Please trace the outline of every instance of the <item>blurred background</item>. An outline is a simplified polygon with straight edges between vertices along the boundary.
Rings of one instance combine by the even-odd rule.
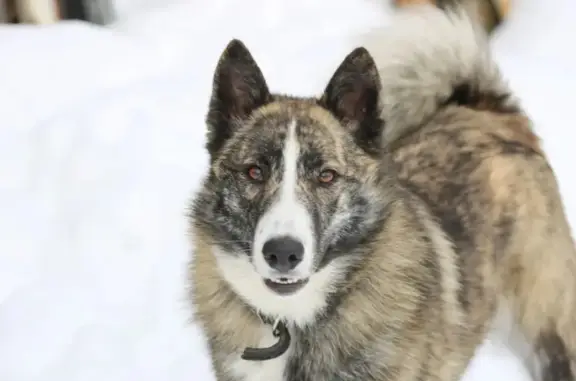
[[[400,1],[370,0],[89,0],[82,1],[0,0],[0,381],[209,381],[213,380],[203,340],[190,320],[185,273],[191,246],[186,233],[186,207],[207,165],[204,149],[204,122],[214,67],[220,53],[231,38],[241,38],[256,57],[272,91],[306,95],[319,94],[335,67],[357,43],[355,37],[371,28],[385,24]],[[572,0],[513,0],[497,3],[497,16],[487,13],[485,23],[496,59],[531,116],[556,171],[572,225],[576,227],[576,197],[573,100],[576,87],[576,51],[574,47],[576,2]],[[488,339],[471,366],[467,380],[529,380],[504,331]]]

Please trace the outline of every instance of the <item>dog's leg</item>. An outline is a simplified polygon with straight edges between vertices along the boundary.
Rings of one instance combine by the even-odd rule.
[[[514,304],[520,324],[526,335],[534,342],[542,371],[542,381],[575,381],[576,367],[576,253],[574,249],[572,240],[563,233],[559,232],[548,239],[549,249],[542,247],[533,247],[540,252],[532,252],[530,247],[524,254],[523,267],[519,268],[515,284],[510,285],[515,288]]]
[[[505,241],[505,250],[495,255],[502,255],[497,261],[497,267],[502,273],[501,277],[504,293],[511,302],[516,317],[525,335],[535,346],[544,381],[574,381],[576,372],[576,250],[555,177],[544,160],[538,156],[524,157],[518,155],[505,157],[501,156],[492,160],[492,177],[495,199],[502,207],[501,214],[507,214],[508,223],[496,228],[498,237]]]

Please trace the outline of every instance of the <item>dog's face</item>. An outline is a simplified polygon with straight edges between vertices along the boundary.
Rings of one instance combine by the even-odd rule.
[[[339,67],[320,99],[301,99],[270,95],[261,71],[244,45],[236,40],[230,43],[221,58],[215,74],[213,94],[207,119],[211,168],[203,190],[195,200],[194,220],[209,236],[223,276],[249,304],[267,314],[305,324],[326,305],[328,295],[345,276],[348,269],[361,254],[357,247],[368,241],[378,227],[386,200],[381,178],[380,137],[383,122],[378,117],[379,80],[374,62],[366,50],[360,48],[351,53]]]

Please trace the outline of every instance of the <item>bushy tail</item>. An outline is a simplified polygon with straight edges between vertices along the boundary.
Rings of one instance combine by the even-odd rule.
[[[497,66],[491,57],[486,34],[478,22],[471,17],[471,12],[464,6],[455,5],[443,10],[427,3],[402,8],[394,15],[391,24],[371,31],[360,38],[360,44],[367,48],[376,61],[382,81],[382,92],[381,103],[383,118],[386,122],[384,142],[389,143],[398,139],[408,132],[416,129],[441,108],[451,103],[455,103],[477,109],[487,109],[498,112],[519,112],[518,102],[512,95]]]

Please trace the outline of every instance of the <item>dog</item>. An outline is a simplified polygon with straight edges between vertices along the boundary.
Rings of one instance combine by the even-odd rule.
[[[553,172],[527,119],[490,57],[481,29],[461,10],[442,11],[426,4],[401,10],[388,28],[371,32],[338,66],[321,96],[307,98],[271,93],[253,56],[240,40],[232,40],[223,52],[215,69],[211,99],[206,119],[209,169],[190,206],[190,229],[194,250],[189,270],[194,318],[204,332],[217,381],[459,381],[502,307],[509,308],[535,353],[535,376],[546,381],[574,381],[576,341],[576,252]]]

